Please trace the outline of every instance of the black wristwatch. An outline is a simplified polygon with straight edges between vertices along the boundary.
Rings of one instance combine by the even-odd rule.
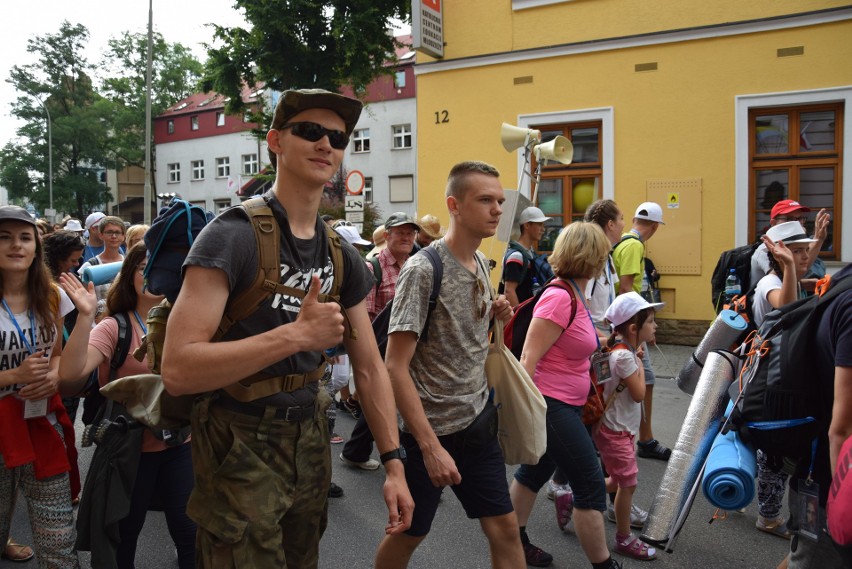
[[[384,464],[391,460],[398,459],[404,464],[407,459],[407,455],[404,447],[400,447],[394,450],[381,454],[379,458],[382,464]]]

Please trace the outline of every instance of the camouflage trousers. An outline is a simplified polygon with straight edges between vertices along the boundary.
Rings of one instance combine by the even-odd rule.
[[[309,569],[317,567],[319,542],[327,524],[327,496],[331,475],[329,437],[325,412],[330,401],[321,389],[315,415],[298,422],[288,422],[274,418],[274,408],[268,408],[263,418],[232,412],[214,403],[215,395],[203,396],[196,401],[192,415],[192,456],[196,483],[187,507],[188,516],[197,523],[196,567],[221,569],[276,568]]]

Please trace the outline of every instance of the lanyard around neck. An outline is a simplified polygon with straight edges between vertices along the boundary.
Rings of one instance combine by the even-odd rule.
[[[573,278],[569,278],[569,282],[576,292],[580,301],[581,301],[588,315],[589,321],[592,325],[593,334],[597,342],[598,350],[601,350],[602,347],[596,330],[594,326],[594,321],[590,312],[587,304],[585,298],[584,292],[580,290]]]
[[[134,309],[133,313],[138,324],[143,332],[143,335],[148,333],[147,332],[147,328],[140,316],[138,312]]]
[[[30,344],[26,336],[20,327],[15,316],[9,307],[5,299],[2,299],[2,304],[8,314],[10,319],[15,327],[21,341],[24,345],[30,355],[32,355],[35,351],[34,346]],[[31,327],[30,329],[33,336],[34,344],[38,345],[37,342],[34,315],[31,307],[29,307],[27,312],[30,322]]]

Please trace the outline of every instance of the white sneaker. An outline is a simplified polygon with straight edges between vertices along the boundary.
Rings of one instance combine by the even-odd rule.
[[[358,462],[347,459],[342,453],[339,455],[339,459],[349,466],[355,468],[359,468],[365,470],[373,471],[378,469],[381,463],[374,459],[369,459],[364,462]]]
[[[631,507],[630,526],[632,528],[639,529],[643,528],[648,516],[648,512],[633,504]],[[609,504],[607,510],[607,518],[611,523],[616,523],[616,518],[613,504]]]
[[[546,497],[550,500],[554,500],[557,491],[571,491],[569,484],[560,485],[560,484],[555,483],[551,478],[548,482],[546,493]]]

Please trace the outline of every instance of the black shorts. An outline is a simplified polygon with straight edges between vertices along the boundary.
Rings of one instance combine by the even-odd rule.
[[[455,461],[462,478],[461,483],[450,487],[461,503],[468,517],[474,519],[504,515],[513,511],[509,493],[503,454],[496,437],[477,449],[465,448],[460,433],[437,437],[439,441]],[[429,533],[444,487],[436,488],[431,481],[423,461],[423,456],[413,436],[407,433],[401,433],[401,444],[405,447],[408,457],[405,466],[406,481],[415,504],[412,525],[405,533],[418,538]]]

